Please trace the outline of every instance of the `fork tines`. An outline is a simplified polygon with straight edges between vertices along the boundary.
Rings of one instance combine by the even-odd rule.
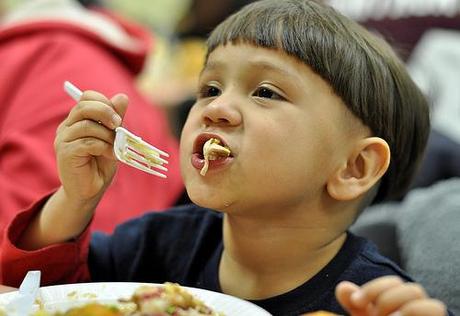
[[[116,135],[114,145],[114,151],[117,159],[131,166],[151,174],[164,178],[167,176],[153,169],[165,171],[169,170],[162,165],[169,163],[160,156],[170,157],[168,154],[151,145],[129,131],[122,127],[118,127],[116,130]]]

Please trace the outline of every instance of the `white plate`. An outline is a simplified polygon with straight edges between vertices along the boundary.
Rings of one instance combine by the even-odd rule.
[[[39,293],[39,299],[46,311],[64,311],[69,308],[87,303],[93,301],[97,301],[103,303],[114,303],[121,298],[129,298],[139,286],[147,284],[147,285],[162,286],[161,284],[137,283],[129,282],[107,282],[103,283],[82,283],[41,287]],[[244,300],[231,296],[216,292],[196,288],[184,287],[186,289],[214,310],[224,313],[227,316],[270,316],[271,314],[256,305]],[[11,293],[0,294],[0,306],[6,305],[18,292],[9,292]]]

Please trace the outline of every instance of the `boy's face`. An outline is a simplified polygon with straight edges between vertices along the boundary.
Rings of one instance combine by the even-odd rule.
[[[326,181],[336,169],[345,162],[350,149],[348,145],[350,138],[346,126],[350,121],[343,117],[351,117],[344,104],[332,91],[328,84],[303,63],[281,52],[244,44],[231,44],[219,47],[212,52],[200,77],[197,101],[190,113],[182,133],[181,142],[181,165],[183,177],[190,197],[194,202],[202,206],[230,212],[241,212],[262,211],[266,214],[274,214],[291,209],[302,209],[322,202]],[[203,142],[214,136],[231,149],[230,157],[211,162],[205,177],[199,174],[204,163],[202,155]]]

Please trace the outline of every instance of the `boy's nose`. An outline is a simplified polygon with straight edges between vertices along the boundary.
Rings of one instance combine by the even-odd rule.
[[[242,120],[241,114],[237,107],[231,103],[229,103],[233,101],[226,101],[222,99],[218,98],[206,106],[205,107],[202,114],[202,119],[206,125],[219,125],[236,126],[240,124]]]

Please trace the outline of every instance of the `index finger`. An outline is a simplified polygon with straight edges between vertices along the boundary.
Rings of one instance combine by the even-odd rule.
[[[368,311],[369,306],[357,307],[351,299],[352,295],[356,292],[360,290],[359,286],[351,282],[347,281],[341,281],[336,287],[335,294],[338,301],[343,308],[347,311],[349,315],[356,316],[366,316],[370,314]]]
[[[120,126],[122,119],[112,104],[112,102],[103,95],[95,91],[85,91],[77,104],[71,111],[65,122],[65,126],[70,126],[79,121],[86,119],[92,120],[104,124],[108,128],[113,129]]]
[[[389,289],[402,284],[405,282],[398,276],[384,276],[373,280],[363,285],[360,290],[353,293],[351,299],[354,305],[358,307],[365,307],[370,303],[374,303],[380,295]]]
[[[129,101],[129,98],[124,94],[121,93],[117,94],[110,99],[111,103],[113,106],[115,110],[119,115],[122,118],[124,118],[125,114],[126,113]]]

